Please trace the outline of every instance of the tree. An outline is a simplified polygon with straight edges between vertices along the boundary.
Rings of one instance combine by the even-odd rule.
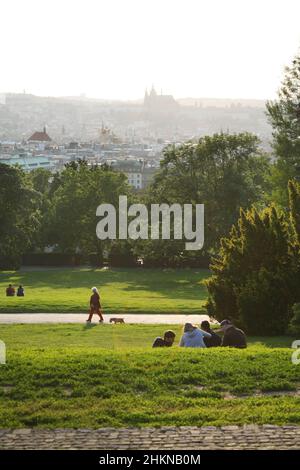
[[[21,262],[22,256],[34,241],[40,226],[41,212],[41,201],[40,194],[34,190],[32,185],[27,175],[19,168],[6,165],[0,163],[0,269],[18,268]]]
[[[259,141],[257,137],[249,133],[233,134],[220,133],[200,138],[197,142],[188,142],[179,146],[172,145],[165,149],[160,171],[156,177],[148,193],[148,203],[187,203],[198,204],[203,203],[205,207],[205,251],[215,250],[219,244],[220,237],[226,234],[239,215],[240,207],[248,207],[254,203],[263,203],[268,185],[267,181],[269,168],[268,160],[259,148]],[[195,252],[193,256],[197,258],[200,254]],[[183,249],[181,244],[178,249]],[[166,246],[171,242],[165,242]]]
[[[284,334],[292,315],[292,307],[294,303],[300,300],[299,277],[299,243],[295,235],[296,222],[300,217],[299,204],[300,186],[290,182],[290,206],[291,210],[289,216],[272,206],[260,211],[254,208],[246,211],[241,210],[239,221],[232,229],[229,235],[221,240],[221,247],[218,255],[214,260],[211,266],[213,277],[207,281],[209,294],[208,309],[210,313],[220,320],[227,317],[246,328],[249,333],[258,334]]]
[[[50,170],[43,168],[36,168],[38,169],[33,169],[28,175],[32,183],[33,188],[40,193],[46,196],[47,197],[50,191],[51,184],[53,177],[53,176]]]
[[[49,215],[49,212],[51,208],[51,191],[53,179],[53,175],[50,170],[43,168],[38,168],[31,171],[27,176],[34,190],[40,194],[40,223],[39,228],[36,233],[35,242],[32,247],[35,250],[43,250],[47,242],[47,231]]]
[[[293,307],[293,316],[291,319],[289,326],[288,332],[291,334],[296,335],[298,336],[300,333],[300,303],[296,303]]]
[[[289,181],[288,188],[289,199],[290,209],[290,219],[294,237],[294,241],[296,249],[299,249],[300,243],[300,185],[294,181]]]
[[[294,253],[295,263],[296,264],[295,269],[294,284],[293,288],[296,293],[295,303],[300,301],[300,241],[300,184],[293,181],[289,181],[288,189],[289,197],[290,213],[291,235],[292,244]],[[300,303],[298,303],[293,306],[293,316],[290,323],[289,327],[289,331],[295,333],[300,333]]]
[[[78,161],[68,165],[53,179],[54,190],[52,194],[51,205],[48,221],[48,233],[47,240],[49,244],[56,244],[59,250],[69,253],[80,252],[86,255],[90,253],[98,253],[101,258],[103,249],[106,243],[100,240],[96,236],[96,225],[99,220],[96,216],[96,208],[103,203],[109,203],[117,207],[119,202],[119,194],[125,195],[129,193],[129,188],[127,184],[125,175],[112,170],[108,167],[90,166],[84,161]]]
[[[273,199],[286,208],[288,199],[287,188],[288,179],[300,177],[300,54],[294,58],[290,67],[286,67],[285,74],[281,87],[278,94],[278,100],[267,102],[267,113],[270,122],[273,128],[273,146],[277,160],[274,166],[273,179]]]

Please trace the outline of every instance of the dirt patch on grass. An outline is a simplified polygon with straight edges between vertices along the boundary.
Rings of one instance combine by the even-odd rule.
[[[300,396],[300,389],[296,389],[298,390],[289,390],[283,391],[285,390],[275,391],[255,391],[254,393],[250,394],[233,394],[229,392],[226,392],[222,394],[222,396],[224,400],[228,400],[248,398],[272,397],[287,396],[295,397]]]
[[[71,397],[73,393],[73,391],[71,387],[66,387],[63,389],[63,393],[65,397]]]
[[[12,391],[13,391],[15,387],[12,385],[5,385],[1,387],[4,394],[8,394]]]

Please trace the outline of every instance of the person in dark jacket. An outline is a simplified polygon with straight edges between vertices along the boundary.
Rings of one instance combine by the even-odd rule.
[[[22,285],[20,285],[17,290],[17,296],[20,297],[24,297],[25,294],[24,289]]]
[[[202,321],[201,326],[201,328],[202,330],[208,332],[206,333],[210,333],[211,337],[204,337],[204,342],[207,348],[208,347],[216,347],[221,346],[222,341],[219,335],[214,332],[210,327],[210,323],[207,321]]]
[[[246,348],[247,346],[246,336],[244,332],[242,330],[235,327],[230,320],[223,320],[220,324],[222,330],[224,334],[222,342],[222,346],[226,346],[238,348]]]
[[[158,347],[170,347],[173,345],[176,335],[172,330],[169,330],[164,333],[164,337],[157,337],[154,342],[152,346],[153,348]]]
[[[15,294],[15,288],[11,285],[13,284],[9,284],[9,285],[6,289],[6,296],[14,296]]]
[[[100,318],[99,322],[102,323],[103,323],[102,309],[101,307],[100,300],[100,296],[98,291],[96,287],[93,287],[92,290],[92,294],[90,298],[90,311],[89,316],[87,322],[90,323],[92,319],[94,313],[96,313]]]

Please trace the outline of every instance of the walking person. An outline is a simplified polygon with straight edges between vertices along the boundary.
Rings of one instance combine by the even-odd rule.
[[[97,288],[93,286],[92,290],[92,294],[90,298],[90,311],[89,316],[87,322],[90,323],[94,314],[98,314],[100,318],[99,323],[103,323],[102,309],[100,301],[100,296]]]

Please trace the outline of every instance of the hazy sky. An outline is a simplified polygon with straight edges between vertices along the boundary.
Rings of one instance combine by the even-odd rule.
[[[85,92],[88,97],[134,99],[143,97],[145,87],[154,84],[159,91],[172,94],[176,97],[273,98],[280,84],[284,67],[300,49],[300,0],[0,0],[0,41],[1,46],[0,67],[0,92],[26,92],[41,95],[78,95]]]

